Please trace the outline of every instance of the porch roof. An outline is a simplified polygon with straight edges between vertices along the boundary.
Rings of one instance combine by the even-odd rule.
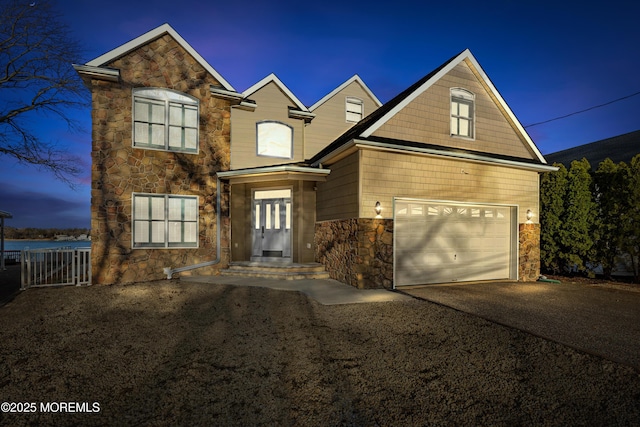
[[[296,165],[280,165],[278,166],[272,166],[242,169],[220,172],[216,173],[220,179],[226,179],[232,181],[232,183],[251,182],[278,180],[294,180],[319,181],[324,181],[331,170],[312,167]]]

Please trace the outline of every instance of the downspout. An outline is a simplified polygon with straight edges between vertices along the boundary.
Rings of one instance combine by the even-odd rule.
[[[163,272],[167,277],[168,280],[172,279],[173,274],[218,264],[221,260],[222,249],[221,246],[221,236],[222,232],[221,227],[221,182],[219,177],[217,177],[217,182],[216,209],[217,207],[216,217],[217,237],[216,235],[217,249],[217,256],[215,260],[205,262],[193,265],[175,268],[167,267],[163,268]]]

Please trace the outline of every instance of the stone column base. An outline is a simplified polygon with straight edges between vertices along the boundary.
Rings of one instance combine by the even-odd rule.
[[[526,224],[519,224],[519,258],[518,262],[519,272],[519,281],[537,281],[540,275],[540,224]]]

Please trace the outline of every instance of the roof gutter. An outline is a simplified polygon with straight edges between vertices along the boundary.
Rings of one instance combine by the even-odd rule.
[[[311,166],[320,167],[328,160],[339,155],[355,146],[355,140],[352,140],[347,143],[340,146],[319,159],[311,164]]]
[[[252,169],[244,169],[222,172],[218,173],[218,176],[225,179],[243,176],[260,175],[274,173],[282,173],[286,172],[291,173],[308,173],[320,175],[328,175],[331,170],[319,169],[315,167],[294,166],[288,165],[280,165],[282,166],[263,167]]]
[[[425,148],[405,146],[400,147],[396,145],[381,142],[355,139],[344,145],[311,164],[315,166],[324,163],[329,159],[354,146],[401,153],[409,152],[426,156],[430,156],[447,157],[481,163],[495,164],[540,172],[546,172],[557,171],[558,167],[545,164],[534,164],[512,160],[502,159],[478,155],[477,154],[461,152],[453,152],[429,148]]]
[[[244,97],[242,94],[222,88],[211,85],[210,88],[210,93],[214,96],[224,99],[231,100],[231,101],[239,104],[243,101]]]

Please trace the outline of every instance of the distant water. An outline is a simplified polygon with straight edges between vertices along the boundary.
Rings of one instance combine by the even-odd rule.
[[[5,240],[5,250],[22,250],[27,248],[32,249],[43,249],[65,247],[77,248],[90,247],[91,245],[91,241],[64,241],[42,240]]]

